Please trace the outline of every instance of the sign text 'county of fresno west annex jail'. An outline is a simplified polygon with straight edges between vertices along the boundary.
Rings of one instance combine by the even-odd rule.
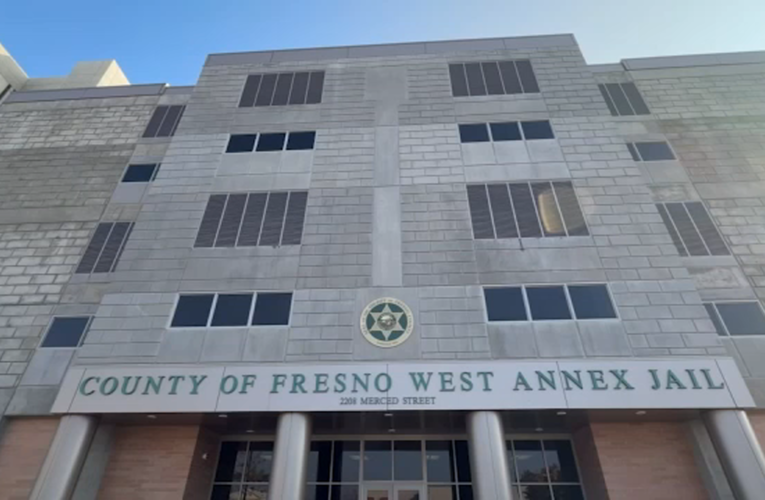
[[[734,362],[729,359],[707,359],[681,360],[651,359],[647,360],[522,362],[490,361],[482,363],[387,363],[292,365],[181,366],[170,368],[155,368],[143,366],[116,368],[72,368],[68,372],[53,408],[53,413],[78,413],[288,411],[460,410],[479,409],[533,409],[732,408],[753,406],[753,401]]]

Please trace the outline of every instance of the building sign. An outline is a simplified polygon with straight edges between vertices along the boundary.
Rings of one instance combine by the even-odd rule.
[[[362,313],[360,323],[361,332],[367,341],[379,347],[388,348],[397,346],[406,341],[413,331],[414,319],[412,312],[406,304],[394,298],[380,298],[368,304]]]
[[[56,413],[234,412],[239,411],[359,411],[510,409],[621,409],[742,408],[755,406],[734,361],[730,359],[704,359],[682,360],[650,359],[646,360],[514,362],[506,361],[435,363],[370,363],[358,364],[193,366],[160,368],[142,366],[113,368],[71,368],[67,374],[52,411]]]

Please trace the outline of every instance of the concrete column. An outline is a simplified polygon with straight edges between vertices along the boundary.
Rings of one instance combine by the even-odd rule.
[[[761,500],[765,491],[765,457],[745,412],[737,410],[715,410],[704,413],[703,419],[726,474],[728,480],[737,500]]]
[[[284,413],[279,416],[274,457],[269,487],[268,500],[303,500],[304,495],[308,454],[310,450],[311,422],[310,415],[303,413]]]
[[[512,500],[511,488],[504,433],[500,415],[493,411],[477,411],[467,414],[467,423],[473,486],[477,500]]]
[[[69,500],[74,489],[98,423],[97,418],[93,416],[83,415],[66,415],[61,418],[59,425],[32,492],[29,500]]]

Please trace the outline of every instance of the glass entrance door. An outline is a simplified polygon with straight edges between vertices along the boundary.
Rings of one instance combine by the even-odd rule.
[[[364,485],[363,491],[362,500],[427,500],[424,484],[410,483],[368,483]]]
[[[425,486],[421,484],[394,484],[394,500],[427,500],[425,492]]]
[[[394,500],[393,493],[393,485],[381,483],[382,484],[369,483],[364,485],[363,491],[362,500]]]

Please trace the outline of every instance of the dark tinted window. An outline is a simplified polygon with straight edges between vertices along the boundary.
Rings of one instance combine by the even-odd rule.
[[[321,102],[322,98],[324,79],[324,72],[311,72],[309,82],[306,98],[306,104],[315,104]]]
[[[332,443],[331,441],[313,441],[311,444],[308,460],[306,476],[306,482],[310,483],[317,482],[330,482],[330,474]]]
[[[518,481],[525,483],[542,483],[548,481],[548,471],[544,459],[541,442],[536,440],[532,441],[513,441],[515,451],[514,455],[517,469]],[[527,498],[545,498],[534,495]]]
[[[530,61],[526,60],[516,61],[491,61],[479,63],[461,63],[449,65],[449,73],[452,86],[453,97],[509,94],[532,93],[539,93],[539,87]]]
[[[123,247],[129,237],[132,227],[132,223],[126,222],[119,222],[115,223],[100,223],[96,229],[75,272],[79,274],[98,273],[107,273],[112,271],[117,265]]]
[[[279,151],[283,150],[286,133],[261,133],[257,144],[256,151],[260,152],[271,151]]]
[[[610,111],[613,116],[645,115],[650,114],[649,110],[638,90],[634,83],[629,82],[620,84],[602,84],[598,85],[600,91]]]
[[[154,111],[144,132],[143,137],[148,138],[155,137],[160,126],[164,120],[166,115],[169,108],[168,106],[157,106]]]
[[[518,122],[507,122],[503,123],[489,123],[493,141],[517,141],[522,140],[522,138],[518,124]]]
[[[550,139],[555,138],[549,121],[525,121],[527,122],[520,122],[523,129],[524,136],[526,140],[545,139]]]
[[[285,325],[289,324],[292,297],[292,293],[258,293],[256,299],[255,308],[252,320],[252,325]]]
[[[305,132],[290,132],[289,135],[286,148],[288,150],[309,150],[314,149],[314,145],[316,132],[312,131]]]
[[[203,327],[207,325],[210,309],[212,305],[214,294],[195,294],[193,295],[180,295],[171,325],[173,327]]]
[[[292,73],[283,73],[278,75],[276,87],[272,102],[272,105],[286,105],[288,101],[294,74]]]
[[[54,318],[40,347],[45,348],[63,348],[78,347],[90,320],[90,317],[57,317]]]
[[[257,138],[257,134],[244,134],[240,135],[231,135],[227,146],[226,153],[250,152],[253,151],[255,143]]]
[[[423,458],[421,441],[394,441],[394,455],[393,459],[394,467],[394,480],[399,481],[421,481],[423,477],[422,460]]]
[[[158,169],[158,164],[137,164],[133,165],[129,165],[121,181],[127,183],[144,182],[151,182],[155,177],[155,173]]]
[[[320,103],[322,98],[324,79],[324,72],[320,71],[308,72],[248,75],[239,104],[240,107],[263,106],[275,106]]]
[[[514,211],[511,202],[507,185],[503,184],[493,184],[487,186],[490,202],[492,217],[497,238],[513,238],[518,237],[518,233],[515,218]]]
[[[523,88],[524,93],[539,93],[539,88],[530,60],[519,60],[515,62],[516,66]]]
[[[498,66],[496,62],[492,62],[488,63],[482,63],[482,68],[487,89],[489,95],[501,95],[505,93],[503,87]]]
[[[499,63],[500,70],[503,81],[506,94],[518,94],[523,93],[523,88],[522,88],[515,64],[511,61],[504,61]]]
[[[289,104],[304,104],[308,85],[309,73],[305,72],[300,73],[296,73],[294,77],[290,95]]]
[[[704,306],[712,321],[718,334],[721,335],[727,335],[725,328],[714,304],[706,303]]]
[[[635,143],[635,147],[639,156],[642,161],[651,161],[674,160],[675,156],[669,146],[666,142],[643,142],[639,143]]]
[[[469,185],[467,189],[469,206],[474,237],[476,239],[491,239],[495,238],[492,219],[485,185]]]
[[[467,82],[464,70],[464,64],[449,64],[449,70],[452,87],[453,97],[468,96]]]
[[[334,441],[333,468],[333,472],[332,477],[334,482],[342,482],[351,483],[358,482],[360,477],[359,466],[361,462],[360,442],[356,441]]]
[[[246,80],[242,95],[240,100],[239,107],[250,107],[254,105],[255,100],[260,84],[263,75],[250,75]]]
[[[462,143],[479,142],[489,142],[489,137],[488,130],[485,123],[479,124],[460,124],[459,126],[460,138]]]
[[[454,482],[454,454],[451,441],[426,441],[426,460],[427,478],[429,483],[436,482]]]
[[[506,287],[504,288],[485,288],[484,291],[488,320],[491,321],[527,321],[527,316],[521,287]]]
[[[532,319],[537,320],[554,320],[571,319],[571,316],[563,286],[541,286],[539,287],[526,287],[526,291],[529,303]]]
[[[551,482],[556,483],[577,483],[579,480],[577,469],[571,442],[566,440],[557,440],[553,441],[544,441],[545,458]],[[565,499],[569,497],[562,497]]]
[[[247,456],[246,450],[247,446],[247,442],[222,442],[221,446],[218,464],[215,478],[215,482],[238,482],[242,480]]]
[[[258,94],[255,102],[255,106],[269,106],[271,103],[277,79],[277,74],[265,74],[262,78]]]
[[[577,319],[588,319],[615,318],[616,314],[614,309],[606,285],[569,285],[568,288],[575,315]]]
[[[477,96],[486,95],[486,87],[484,81],[480,63],[467,63],[465,67],[468,83],[469,92],[471,96]]]
[[[143,137],[147,138],[158,137],[166,137],[173,136],[176,130],[186,106],[178,105],[174,106],[158,106],[155,110],[144,132]]]
[[[253,294],[219,294],[217,300],[211,323],[211,326],[246,326],[248,323]]]
[[[739,302],[737,303],[717,303],[715,304],[726,327],[729,335],[765,335],[765,316],[758,302]]]
[[[680,255],[684,256],[721,255],[729,255],[729,251],[722,237],[712,221],[703,204],[699,202],[678,202],[674,203],[657,204],[658,211]]]

